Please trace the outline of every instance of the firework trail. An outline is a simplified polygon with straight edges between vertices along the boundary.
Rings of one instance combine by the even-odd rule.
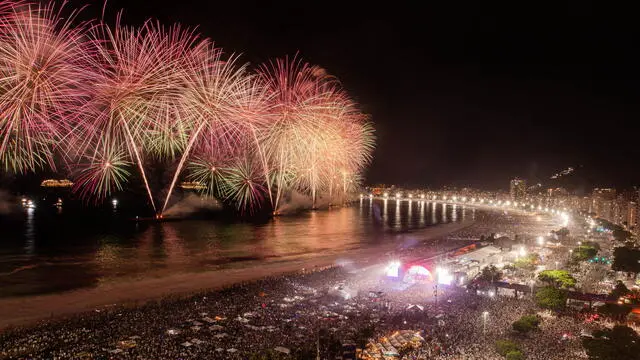
[[[21,7],[26,3],[23,1],[16,1],[0,0],[0,16],[6,16],[6,15],[11,13],[12,12],[16,9]]]
[[[185,147],[185,128],[175,128],[173,124],[182,124],[177,118],[176,104],[182,92],[181,85],[187,61],[200,46],[197,36],[192,32],[176,26],[167,28],[152,22],[147,22],[139,29],[121,26],[119,18],[114,30],[103,24],[92,29],[90,42],[98,54],[93,57],[93,68],[97,69],[91,99],[83,112],[85,120],[76,131],[77,148],[90,159],[90,165],[98,162],[98,166],[89,166],[97,172],[92,181],[83,183],[91,189],[86,192],[101,195],[108,193],[107,187],[111,186],[108,179],[100,179],[99,175],[109,173],[99,170],[109,164],[109,159],[97,155],[112,154],[113,150],[98,152],[92,150],[113,147],[125,150],[130,162],[136,165],[144,183],[151,206],[156,210],[154,199],[144,169],[144,153],[153,152],[157,157],[173,156]]]
[[[259,161],[252,152],[247,152],[248,147],[240,146],[233,148],[220,148],[217,138],[208,138],[199,142],[193,150],[194,155],[186,166],[187,178],[205,186],[202,191],[205,195],[218,198],[225,202],[234,204],[240,211],[251,213],[255,211],[262,201],[265,192],[263,172],[259,165]]]
[[[305,138],[318,124],[313,117],[308,116],[317,101],[321,96],[323,91],[320,83],[328,80],[320,68],[312,66],[299,60],[294,57],[291,61],[287,58],[278,60],[261,66],[258,73],[266,88],[273,103],[271,107],[273,116],[269,125],[261,134],[260,143],[264,144],[265,156],[268,160],[271,173],[267,179],[270,190],[274,188],[276,192],[273,198],[273,211],[278,212],[280,199],[284,192],[289,190],[296,178],[296,174],[303,173],[305,168],[298,169],[298,157],[305,153]]]
[[[82,41],[86,28],[86,24],[71,25],[75,18],[75,11],[65,18],[61,14],[61,10],[52,6],[26,5],[19,6],[10,2],[1,2],[0,7],[0,89],[0,165],[5,171],[19,173],[36,170],[48,166],[55,169],[54,158],[57,144],[78,119],[79,109],[88,99],[90,92],[86,85],[91,83],[92,70],[88,65],[91,52]]]
[[[201,50],[200,56],[192,57],[186,73],[185,82],[179,104],[181,111],[180,121],[185,122],[192,129],[188,135],[189,140],[181,156],[162,209],[163,212],[168,204],[173,190],[181,172],[192,152],[199,142],[206,141],[208,150],[214,152],[226,152],[246,143],[247,135],[253,133],[253,129],[262,119],[263,109],[266,104],[262,99],[264,93],[248,73],[245,65],[237,65],[237,56],[224,61],[221,49],[210,46]]]
[[[119,15],[113,28],[101,22],[72,24],[77,13],[62,18],[59,8],[16,2],[0,1],[0,167],[7,172],[35,171],[47,166],[55,169],[56,159],[71,168],[76,180],[74,189],[81,197],[98,201],[123,188],[136,171],[144,184],[150,204],[159,217],[167,208],[176,185],[182,175],[204,185],[204,193],[234,204],[241,212],[253,212],[268,198],[275,213],[279,211],[283,197],[297,191],[311,197],[313,207],[317,207],[317,199],[328,193],[330,203],[335,193],[341,191],[343,200],[360,183],[362,171],[370,161],[375,139],[372,126],[334,77],[321,68],[305,63],[296,57],[279,59],[261,66],[253,73],[234,56],[224,57],[222,50],[192,31],[176,26],[168,27],[149,21],[138,27],[122,26]],[[162,207],[158,208],[145,171],[145,163],[150,159],[162,163],[177,163]]]
[[[331,196],[336,169],[339,169],[344,183],[354,180],[346,177],[356,177],[369,159],[373,143],[372,133],[357,130],[367,127],[365,117],[358,111],[355,105],[341,88],[336,79],[330,76],[321,68],[307,64],[295,58],[291,61],[287,57],[262,66],[259,73],[273,99],[272,111],[274,116],[261,139],[268,157],[271,174],[267,181],[275,188],[274,211],[278,211],[279,202],[283,193],[293,189],[309,194],[315,208],[318,193],[327,187]],[[343,186],[344,192],[348,188]]]

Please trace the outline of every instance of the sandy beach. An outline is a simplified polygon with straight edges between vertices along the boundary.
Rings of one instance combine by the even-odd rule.
[[[304,269],[320,268],[335,264],[338,260],[347,258],[362,266],[380,260],[384,254],[394,249],[397,243],[391,243],[380,246],[353,250],[348,252],[297,260],[285,261],[262,262],[253,267],[247,267],[195,273],[181,273],[159,278],[127,279],[113,283],[101,284],[96,287],[53,294],[0,299],[0,330],[16,326],[28,326],[42,320],[48,320],[94,310],[105,306],[137,304],[166,296],[187,295],[197,292],[218,289],[235,283],[254,280],[265,277],[300,271]],[[420,231],[420,240],[424,242],[470,226],[474,221],[467,221],[459,223],[451,223],[436,226]]]

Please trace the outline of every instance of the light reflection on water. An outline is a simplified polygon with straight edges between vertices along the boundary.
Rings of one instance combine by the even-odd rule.
[[[398,201],[392,199],[361,201],[350,207],[308,212],[294,216],[277,217],[265,223],[233,223],[210,220],[191,220],[157,223],[139,222],[112,218],[84,220],[63,212],[54,214],[45,220],[40,219],[38,211],[26,213],[21,225],[14,225],[14,230],[3,234],[0,244],[0,297],[52,292],[90,286],[124,277],[161,276],[170,273],[209,270],[229,266],[259,266],[260,262],[277,260],[284,261],[305,257],[333,254],[394,240],[399,232],[416,232],[431,225],[465,218],[464,211],[472,211],[471,216],[475,216],[475,210],[421,201]]]

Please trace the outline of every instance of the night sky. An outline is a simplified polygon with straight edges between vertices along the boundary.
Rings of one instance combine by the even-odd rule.
[[[538,2],[506,2],[494,6],[481,2],[447,1],[437,5],[425,5],[420,2],[365,2],[357,6],[349,2],[217,1],[174,0],[169,2],[108,0],[107,19],[113,19],[117,10],[124,9],[125,22],[137,24],[149,17],[196,27],[228,52],[242,53],[245,60],[254,65],[275,57],[298,52],[305,60],[322,66],[339,78],[375,124],[378,140],[373,162],[366,175],[366,182],[418,186],[467,185],[494,189],[507,188],[510,177],[519,176],[532,180],[545,179],[565,167],[582,165],[582,175],[593,185],[627,186],[640,184],[638,132],[635,125],[640,118],[638,105],[639,83],[638,29],[631,8],[616,7],[596,8],[583,1],[555,2],[550,7]],[[95,2],[83,14],[96,17],[101,12],[102,2]]]

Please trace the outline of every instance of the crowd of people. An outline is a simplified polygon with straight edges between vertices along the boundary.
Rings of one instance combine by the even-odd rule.
[[[384,263],[357,268],[337,266],[268,278],[215,291],[184,297],[167,298],[137,306],[116,306],[102,308],[70,318],[47,321],[33,327],[9,330],[0,334],[0,359],[215,359],[288,358],[297,359],[335,358],[331,351],[339,352],[339,343],[345,341],[361,342],[362,335],[373,339],[400,330],[414,330],[423,333],[426,343],[405,356],[409,359],[439,359],[444,360],[501,359],[494,347],[495,340],[507,338],[517,340],[528,359],[560,360],[586,358],[579,341],[579,335],[585,325],[574,317],[540,313],[543,319],[538,332],[530,337],[515,337],[510,325],[522,315],[537,312],[531,297],[506,295],[484,296],[463,287],[441,286],[437,291],[432,284],[420,283],[412,285],[386,279],[383,274]],[[524,230],[536,234],[548,231],[548,223],[525,215],[478,212],[474,224],[438,240],[447,244],[447,238],[475,238],[492,233],[517,234]],[[434,254],[434,247],[426,245],[402,252]]]
[[[544,314],[540,331],[529,337],[515,335],[511,324],[523,315],[536,313],[536,308],[531,298],[516,298],[512,296],[485,297],[466,293],[456,293],[439,309],[443,314],[444,326],[434,328],[432,346],[443,350],[432,359],[447,360],[505,359],[502,355],[497,354],[495,344],[497,340],[508,339],[520,344],[521,348],[527,359],[564,360],[586,358],[579,341],[580,332],[583,325],[569,317],[567,318]]]

